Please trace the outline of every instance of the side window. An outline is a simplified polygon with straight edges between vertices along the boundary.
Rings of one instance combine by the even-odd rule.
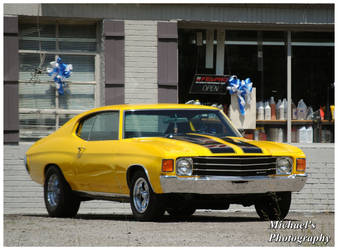
[[[88,140],[92,141],[101,140],[117,140],[118,138],[119,115],[119,112],[104,112],[96,115],[96,118],[93,126],[90,133],[89,138]]]
[[[96,118],[96,116],[93,116],[83,121],[80,125],[77,132],[77,135],[81,138],[85,140],[89,140],[88,139]]]

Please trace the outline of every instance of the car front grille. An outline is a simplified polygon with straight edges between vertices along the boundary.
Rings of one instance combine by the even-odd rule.
[[[250,157],[247,156],[243,157],[236,157],[233,156],[229,157],[193,157],[193,175],[206,176],[264,176],[274,174],[276,174],[276,157],[258,157],[254,156]]]

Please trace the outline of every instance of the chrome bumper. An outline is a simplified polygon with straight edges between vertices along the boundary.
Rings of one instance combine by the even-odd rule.
[[[186,178],[174,176],[161,176],[160,181],[163,193],[185,193],[208,194],[238,194],[261,193],[272,192],[295,191],[300,191],[305,184],[307,177],[306,173],[301,175],[282,176],[275,176],[271,177],[267,176],[237,177],[224,177],[216,176],[194,177],[188,177]]]

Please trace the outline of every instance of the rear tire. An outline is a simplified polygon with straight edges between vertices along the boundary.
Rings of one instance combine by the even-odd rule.
[[[262,220],[283,220],[287,215],[288,214],[291,202],[291,192],[280,192],[278,193],[273,193],[261,199],[255,204],[255,208],[257,213],[261,219]]]
[[[76,216],[80,206],[80,199],[73,194],[71,189],[69,185],[64,178],[60,171],[56,166],[53,166],[48,168],[46,175],[44,186],[44,199],[46,208],[50,217],[72,217]]]
[[[161,197],[155,193],[154,193],[144,172],[140,170],[135,172],[132,178],[131,186],[130,191],[130,202],[132,211],[134,216],[137,220],[144,221],[150,221],[157,220],[163,215],[165,210]]]

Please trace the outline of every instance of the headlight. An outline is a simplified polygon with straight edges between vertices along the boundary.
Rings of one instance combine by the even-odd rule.
[[[291,174],[292,170],[293,161],[292,158],[288,157],[279,157],[281,158],[277,158],[277,172],[275,172],[279,175]]]
[[[176,174],[182,176],[191,176],[192,174],[192,172],[193,162],[191,158],[178,158],[176,162]]]

